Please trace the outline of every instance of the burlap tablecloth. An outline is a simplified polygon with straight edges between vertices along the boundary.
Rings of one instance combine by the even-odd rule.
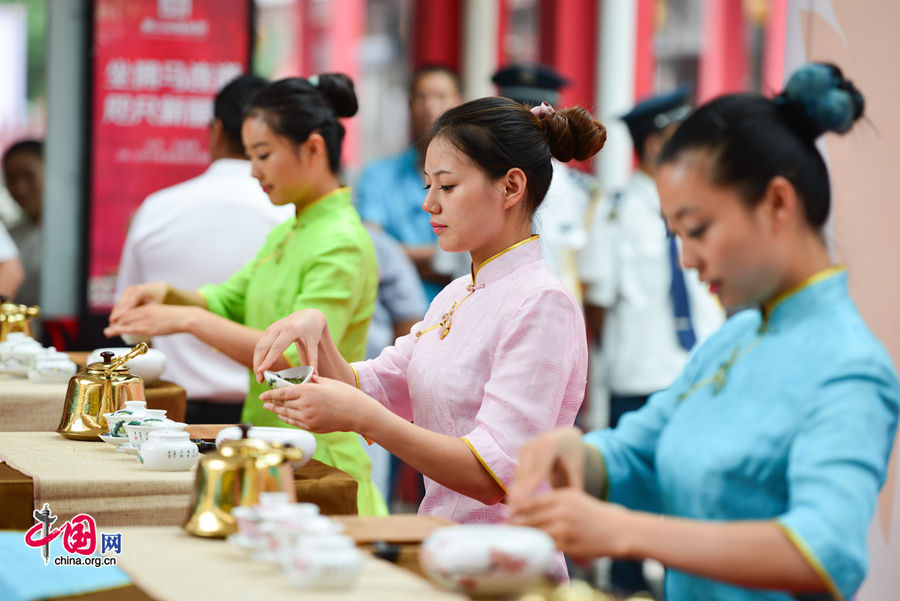
[[[464,600],[468,597],[440,590],[430,582],[386,562],[367,556],[361,579],[352,590],[318,591],[295,588],[280,566],[252,561],[246,552],[222,541],[197,538],[188,535],[178,528],[161,527],[157,528],[122,528],[122,551],[117,565],[128,574],[139,589],[158,601],[195,601],[205,599],[244,601],[248,599],[301,599],[305,601],[334,600],[387,601]]]
[[[27,528],[34,524],[29,507],[25,515],[11,514],[9,510],[22,511],[27,505],[22,496],[28,494],[27,478],[32,481],[33,508],[40,508],[47,502],[60,523],[82,512],[92,515],[99,527],[149,525],[179,525],[185,522],[194,485],[194,471],[174,472],[158,472],[145,469],[134,456],[118,452],[106,443],[69,440],[54,432],[0,432],[0,459],[7,464],[0,473],[0,498],[9,509],[0,513],[0,528]],[[325,515],[356,514],[357,482],[346,473],[311,459],[308,464],[296,471],[297,493],[300,500],[317,503]]]
[[[3,374],[0,378],[0,430],[7,432],[27,431],[32,432],[55,431],[59,424],[65,403],[68,383],[38,384],[22,378],[13,377]],[[159,381],[145,387],[145,394],[149,408],[166,409],[168,417],[176,421],[184,421],[186,405],[186,391],[181,387],[170,382]]]

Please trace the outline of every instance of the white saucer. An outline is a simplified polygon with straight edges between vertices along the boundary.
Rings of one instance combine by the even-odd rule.
[[[138,455],[140,450],[139,447],[136,447],[130,442],[124,443],[117,446],[117,452],[122,452],[128,454],[134,455]]]
[[[240,533],[236,533],[228,536],[226,539],[227,542],[243,549],[254,551],[262,551],[267,549],[267,542],[264,540],[255,541]]]
[[[114,436],[107,434],[99,434],[99,438],[105,442],[115,446],[119,446],[125,444],[131,444],[127,436]]]

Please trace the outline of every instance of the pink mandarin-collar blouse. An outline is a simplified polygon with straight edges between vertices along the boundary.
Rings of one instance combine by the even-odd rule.
[[[543,261],[536,235],[488,259],[474,274],[455,279],[434,299],[423,320],[376,358],[354,364],[361,389],[394,412],[427,429],[463,439],[490,474],[506,490],[511,483],[520,447],[534,436],[560,426],[572,426],[586,391],[587,349],[584,321],[579,306]],[[425,476],[425,495],[418,514],[443,516],[460,523],[497,523],[505,517],[503,504],[489,506],[447,488]]]

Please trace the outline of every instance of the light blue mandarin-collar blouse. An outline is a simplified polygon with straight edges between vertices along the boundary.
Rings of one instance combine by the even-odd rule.
[[[867,535],[897,427],[900,387],[890,356],[863,321],[849,295],[844,268],[833,268],[811,278],[803,286],[772,304],[769,311],[749,310],[736,314],[694,351],[684,370],[669,388],[652,396],[642,409],[624,416],[615,430],[589,432],[584,440],[601,451],[608,472],[608,500],[633,508],[700,520],[774,520],[829,585],[830,595],[802,595],[737,587],[675,570],[666,571],[666,601],[725,600],[850,599],[862,582],[868,568]]]

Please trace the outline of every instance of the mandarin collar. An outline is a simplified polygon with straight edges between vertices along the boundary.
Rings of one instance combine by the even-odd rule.
[[[830,305],[842,297],[847,296],[847,275],[845,266],[833,266],[813,275],[797,285],[762,305],[761,310],[764,328],[777,328],[799,320],[805,316],[816,312],[822,307]]]
[[[342,186],[331,191],[304,206],[295,217],[295,227],[312,222],[330,214],[334,207],[341,205],[351,205],[351,193],[350,188],[346,186]]]
[[[498,280],[526,264],[541,259],[541,249],[539,241],[539,235],[533,235],[526,239],[514,244],[489,258],[476,269],[473,263],[470,267],[470,272],[472,280],[472,285],[477,287],[490,284]]]

